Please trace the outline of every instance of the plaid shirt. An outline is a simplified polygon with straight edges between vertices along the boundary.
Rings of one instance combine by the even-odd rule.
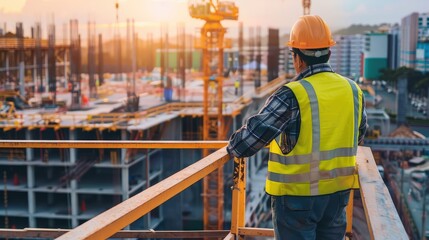
[[[299,135],[301,118],[297,99],[290,88],[284,86],[280,88],[268,98],[264,106],[259,113],[247,119],[246,123],[231,136],[227,149],[228,153],[236,157],[248,157],[253,155],[258,151],[267,145],[280,134],[283,132],[286,133],[286,153],[290,152],[296,144]],[[297,81],[320,72],[334,72],[328,63],[323,63],[310,66],[298,75],[294,80]],[[362,120],[359,129],[359,142],[362,142],[364,136],[367,128],[367,121],[366,112],[364,106],[364,99],[362,99]]]

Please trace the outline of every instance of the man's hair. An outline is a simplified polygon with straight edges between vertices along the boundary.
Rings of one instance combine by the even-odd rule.
[[[299,55],[301,59],[305,62],[307,66],[309,66],[322,63],[327,63],[330,57],[330,55],[331,53],[329,49],[329,53],[320,57],[308,56],[303,53],[297,48],[292,48],[292,52]],[[319,49],[307,49],[305,50],[314,51],[321,51],[328,50],[328,48],[321,48]]]

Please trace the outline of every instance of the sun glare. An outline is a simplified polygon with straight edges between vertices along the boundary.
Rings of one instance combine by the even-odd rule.
[[[185,21],[188,17],[186,1],[184,0],[151,0],[147,5],[147,10],[145,11],[148,15],[149,19],[152,21],[166,22]]]
[[[14,1],[6,0],[0,0],[0,11],[4,12],[5,13],[16,13],[20,12],[23,8],[26,2],[26,0],[12,0]]]

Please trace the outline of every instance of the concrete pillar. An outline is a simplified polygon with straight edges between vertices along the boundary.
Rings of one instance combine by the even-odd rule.
[[[45,74],[46,72],[43,86],[45,86],[45,91],[44,91],[45,93],[49,92],[49,86],[48,88],[49,84],[48,81],[49,77],[48,64],[49,66],[48,61],[48,54],[45,54],[44,64]]]
[[[398,127],[402,124],[406,124],[407,122],[406,117],[408,105],[408,97],[407,84],[408,80],[406,76],[402,76],[398,78],[397,87],[397,95],[396,99],[397,113],[397,117],[396,119]]]
[[[34,93],[35,93],[39,92],[37,90],[37,64],[36,55],[33,50],[33,67],[32,71],[33,77],[33,83],[35,90],[34,88]]]
[[[426,118],[429,119],[429,89],[428,87],[427,92],[428,94],[426,100]]]
[[[26,161],[32,161],[34,157],[34,149],[30,148],[26,148]],[[31,132],[32,131],[27,129],[25,133],[25,136],[26,140],[32,140]]]
[[[72,225],[73,228],[78,226],[78,221],[77,217],[79,213],[79,207],[78,198],[76,190],[78,188],[77,183],[78,182],[74,179],[70,181],[71,192],[70,193],[71,205]],[[75,162],[76,164],[77,149],[73,148],[70,148],[70,162],[74,164]],[[77,139],[75,130],[69,130],[70,140],[75,140]]]
[[[123,148],[121,150],[120,156],[119,156],[121,160],[121,164],[125,164],[128,163],[129,159],[128,160],[126,156],[127,154],[127,149]],[[128,140],[127,132],[128,131],[124,129],[122,130],[121,131],[121,140]]]
[[[72,163],[76,163],[76,149],[74,148],[70,148],[70,162]],[[75,130],[69,130],[70,140],[76,140],[76,134]]]
[[[77,217],[79,214],[79,208],[78,197],[76,192],[77,186],[77,182],[76,180],[72,180],[70,181],[71,191],[71,206],[72,222],[72,226],[73,228],[79,226]]]
[[[34,187],[35,176],[34,171],[34,166],[30,165],[27,165],[27,182],[28,190],[27,194],[28,198],[28,207],[29,227],[34,228],[36,227],[36,223],[34,215],[35,211],[35,194],[33,189]],[[26,148],[26,161],[28,162],[33,160],[33,156],[34,152],[32,148]],[[25,133],[26,139],[27,140],[31,140],[31,131],[27,129]]]
[[[120,155],[121,163],[121,175],[122,195],[122,199],[123,201],[129,198],[129,175],[128,168],[124,166],[127,165],[129,161],[128,157],[126,156],[127,154],[127,149],[123,148],[122,150],[121,148],[121,157]],[[128,137],[127,130],[123,129],[125,130],[121,130],[121,139],[124,140],[129,140],[127,139]]]
[[[234,116],[232,120],[233,124],[232,132],[235,132],[237,129],[237,118]]]
[[[24,62],[20,62],[19,65],[19,81],[20,83],[19,88],[20,94],[21,96],[25,96],[25,67]]]
[[[5,64],[6,72],[6,76],[9,76],[9,54],[10,53],[6,52],[5,57]]]
[[[67,51],[64,51],[64,75],[65,83],[65,87],[68,88],[68,83],[69,81],[67,73]]]
[[[34,167],[30,165],[28,165],[27,168],[27,181],[28,189],[27,193],[28,199],[28,203],[29,223],[29,227],[33,228],[37,227],[36,225],[35,216],[34,218],[36,199],[35,201],[34,184],[35,175],[34,172]]]
[[[122,193],[122,201],[124,201],[128,199],[129,197],[129,180],[128,182],[129,176],[129,172],[127,168],[123,167],[122,166],[121,171]]]

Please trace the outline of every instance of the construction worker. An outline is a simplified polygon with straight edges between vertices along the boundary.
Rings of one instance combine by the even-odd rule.
[[[329,27],[320,16],[306,15],[299,18],[292,28],[288,45],[293,56],[293,62],[297,75],[294,80],[284,85],[271,95],[259,113],[249,118],[244,125],[231,136],[227,149],[230,155],[236,157],[249,157],[269,144],[268,174],[266,180],[265,190],[271,197],[272,216],[276,239],[344,239],[346,225],[345,208],[349,200],[350,191],[359,187],[356,166],[356,156],[358,143],[362,141],[367,127],[363,93],[356,83],[334,72],[328,62],[330,55],[329,48],[335,45]]]
[[[236,97],[238,94],[238,90],[240,86],[240,83],[239,78],[236,78],[234,82],[235,93]]]

